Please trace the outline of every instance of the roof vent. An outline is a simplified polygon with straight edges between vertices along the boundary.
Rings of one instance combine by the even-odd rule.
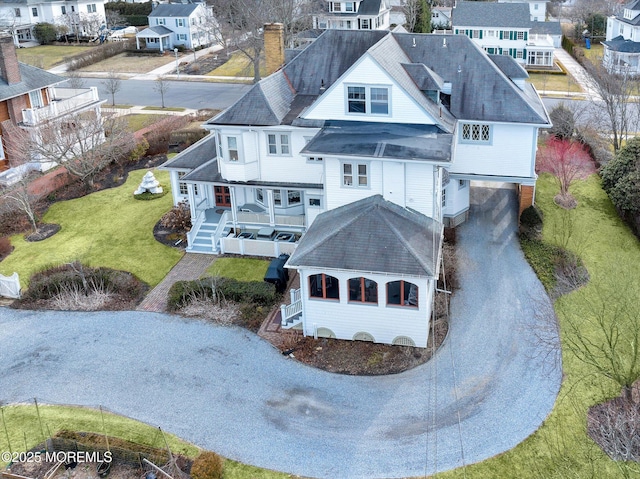
[[[416,43],[415,36],[412,40],[412,47],[416,47]]]
[[[443,48],[446,48],[447,47],[446,38],[447,37],[443,38]]]
[[[323,78],[321,81],[320,89],[319,87],[320,94],[322,94],[326,89]]]

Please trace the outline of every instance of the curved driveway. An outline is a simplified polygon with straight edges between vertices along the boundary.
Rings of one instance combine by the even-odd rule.
[[[515,235],[515,195],[513,190],[474,189],[470,221],[459,229],[461,290],[454,297],[449,337],[431,362],[405,373],[383,377],[347,377],[319,371],[284,358],[268,344],[249,332],[161,314],[130,312],[80,313],[16,311],[0,307],[0,402],[24,401],[37,396],[43,402],[104,406],[112,410],[161,427],[199,445],[250,464],[311,477],[342,478],[402,477],[424,475],[483,460],[513,447],[537,429],[552,408],[562,377],[555,332],[548,341],[540,342],[534,311],[547,296],[520,252]]]

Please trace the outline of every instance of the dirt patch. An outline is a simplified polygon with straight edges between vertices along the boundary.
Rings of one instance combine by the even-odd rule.
[[[25,236],[25,240],[29,242],[36,242],[44,240],[54,235],[61,230],[61,226],[57,224],[50,224],[46,223],[38,225],[38,232],[30,234]]]
[[[227,62],[233,52],[237,50],[236,48],[232,49],[226,49],[204,55],[184,66],[184,73],[191,75],[204,75],[214,70]]]
[[[577,207],[577,200],[569,193],[565,194],[559,194],[554,197],[554,203],[562,208],[568,210],[573,209]]]

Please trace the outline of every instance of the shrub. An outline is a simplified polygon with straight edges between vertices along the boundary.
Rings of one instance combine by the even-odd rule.
[[[560,103],[550,111],[549,116],[553,125],[549,132],[551,134],[561,139],[572,139],[575,129],[575,124],[576,122],[574,112],[562,103]]]
[[[0,259],[2,259],[10,254],[13,248],[9,239],[10,238],[4,237],[0,237]]]
[[[179,203],[163,216],[160,221],[161,225],[172,230],[185,233],[191,229],[191,215],[189,205],[184,201]]]
[[[154,155],[166,153],[169,148],[169,144],[172,132],[185,126],[190,122],[189,118],[182,116],[170,116],[154,124],[153,130],[145,134],[145,137],[148,142],[149,146],[147,153],[149,155]]]
[[[130,152],[128,158],[129,162],[136,163],[140,158],[144,157],[149,148],[149,144],[145,137],[138,140],[134,148]]]
[[[47,45],[52,43],[56,40],[57,36],[57,31],[55,25],[46,22],[42,22],[36,24],[33,29],[33,33],[36,39],[39,43],[43,45]]]
[[[636,215],[640,214],[640,138],[637,137],[632,139],[620,150],[614,159],[607,164],[601,171],[603,188],[607,193],[616,207],[625,214],[632,215]]]
[[[125,51],[128,45],[129,41],[124,41],[120,42],[108,42],[90,49],[80,54],[75,55],[71,58],[64,58],[70,72],[93,64],[114,56]]]
[[[191,468],[191,479],[222,479],[224,470],[224,463],[222,458],[217,453],[206,451],[199,454],[194,461]]]

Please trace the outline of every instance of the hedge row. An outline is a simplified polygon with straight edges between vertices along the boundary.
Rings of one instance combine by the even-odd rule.
[[[69,70],[73,71],[94,64],[123,52],[127,49],[129,43],[127,40],[122,42],[108,42],[90,49],[82,53],[69,58],[65,58],[65,63],[68,63]]]
[[[210,277],[192,281],[179,281],[172,286],[168,294],[168,310],[174,311],[187,304],[193,298],[221,298],[238,303],[250,303],[265,306],[271,306],[279,299],[274,285],[266,282],[243,282],[230,278],[218,277],[214,278]]]

